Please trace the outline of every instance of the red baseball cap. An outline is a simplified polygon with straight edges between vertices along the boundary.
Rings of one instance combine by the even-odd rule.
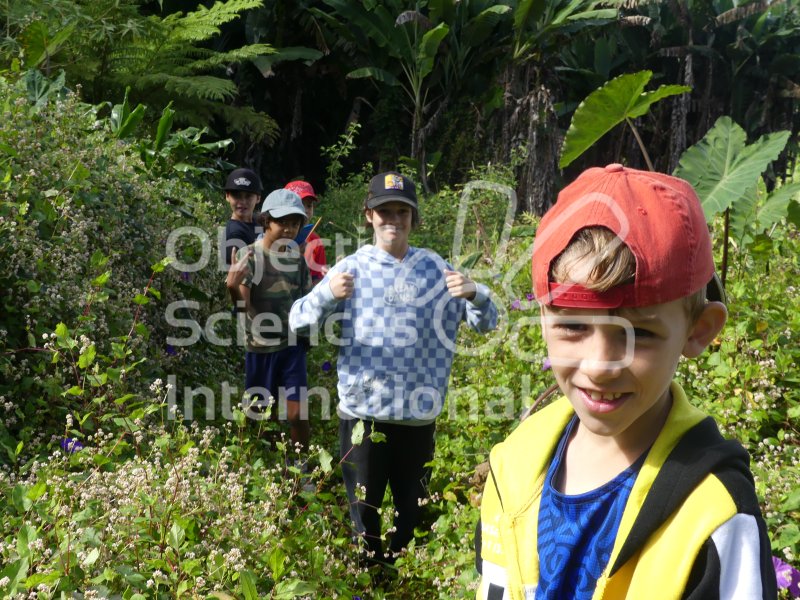
[[[619,164],[612,164],[602,168],[590,168],[560,192],[556,203],[543,217],[537,230],[532,257],[532,275],[535,295],[540,303],[556,307],[604,309],[647,306],[669,302],[692,294],[707,286],[707,299],[724,301],[724,293],[715,272],[710,235],[699,199],[691,185],[684,180],[664,174],[627,168]],[[604,227],[616,234],[619,243],[624,243],[634,255],[636,264],[634,282],[602,292],[587,289],[580,285],[550,282],[551,266],[580,230],[593,226]]]
[[[311,184],[305,181],[299,180],[295,180],[286,184],[284,188],[293,192],[300,196],[301,200],[310,197],[317,201],[319,201]]]

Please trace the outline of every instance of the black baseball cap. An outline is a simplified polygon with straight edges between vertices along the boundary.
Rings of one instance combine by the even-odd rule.
[[[262,189],[262,184],[259,176],[252,170],[245,168],[236,168],[228,176],[224,189],[226,191],[244,191],[261,195]]]
[[[391,201],[398,201],[410,205],[413,209],[418,209],[418,202],[415,190],[415,184],[409,179],[399,173],[393,171],[379,174],[373,177],[370,182],[368,196],[366,202],[366,207],[371,209]]]

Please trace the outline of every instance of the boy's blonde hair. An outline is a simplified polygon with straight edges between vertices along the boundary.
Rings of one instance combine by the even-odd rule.
[[[550,276],[551,280],[557,283],[577,283],[592,291],[604,292],[617,286],[634,283],[636,271],[636,260],[630,249],[610,230],[604,227],[588,227],[580,230],[560,255],[553,261]],[[706,303],[706,289],[702,288],[698,291],[682,299],[691,324],[699,317]],[[582,267],[585,261],[591,261],[594,265],[587,275],[587,281],[574,281],[571,274]]]

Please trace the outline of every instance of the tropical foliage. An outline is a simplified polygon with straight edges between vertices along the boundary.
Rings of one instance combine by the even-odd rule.
[[[209,47],[207,42],[220,35],[222,26],[240,17],[242,12],[261,6],[261,0],[230,0],[214,3],[209,9],[202,5],[185,14],[177,12],[161,17],[140,12],[137,0],[87,2],[51,1],[36,1],[6,5],[6,53],[19,55],[23,68],[38,68],[53,75],[63,68],[71,86],[81,85],[92,97],[99,99],[131,88],[133,98],[152,106],[163,106],[172,101],[182,122],[201,126],[216,118],[222,120],[230,132],[246,132],[258,140],[272,141],[277,133],[277,124],[266,114],[245,106],[233,107],[234,101],[238,99],[238,87],[225,73],[232,67],[274,52],[270,44],[248,44],[226,51]]]
[[[5,23],[0,53],[13,68],[38,67],[52,77],[63,67],[70,87],[80,84],[85,99],[98,103],[131,87],[130,101],[152,107],[151,124],[170,101],[179,124],[207,127],[221,138],[237,137],[233,162],[247,162],[277,182],[303,175],[321,183],[326,163],[316,150],[331,145],[352,121],[363,125],[352,169],[367,161],[387,168],[402,164],[418,175],[426,192],[459,182],[475,164],[514,161],[520,208],[541,214],[552,202],[561,183],[561,149],[575,108],[595,90],[615,78],[650,71],[652,89],[670,92],[644,114],[628,114],[625,128],[613,128],[567,169],[567,178],[590,163],[620,161],[646,168],[642,147],[648,150],[653,168],[673,172],[684,150],[702,137],[719,117],[728,115],[753,139],[777,130],[792,131],[792,140],[767,176],[771,183],[784,177],[796,154],[800,118],[795,108],[800,84],[800,62],[797,57],[800,10],[793,2],[693,3],[510,0],[499,4],[478,0],[394,0],[388,3],[323,0],[297,4],[280,0],[232,0],[203,4],[187,1],[103,0],[99,2],[36,0],[0,6]],[[679,85],[692,89],[676,96]]]
[[[582,0],[347,2],[136,0],[31,0],[1,3],[0,69],[0,310],[0,593],[3,597],[446,598],[471,597],[476,581],[471,547],[482,483],[474,469],[550,383],[528,271],[535,224],[562,184],[586,165],[619,162],[673,172],[691,181],[701,197],[727,282],[731,322],[700,360],[680,362],[679,375],[697,403],[748,449],[784,595],[799,595],[800,500],[798,256],[800,252],[797,154],[800,11],[792,2],[601,2]],[[217,230],[227,216],[218,186],[234,163],[260,169],[268,188],[304,174],[320,192],[321,235],[339,240],[327,255],[331,261],[366,241],[361,210],[367,180],[378,169],[400,167],[419,176],[428,190],[421,199],[422,224],[412,243],[433,248],[492,288],[501,309],[501,328],[487,339],[462,332],[446,410],[439,422],[430,498],[413,544],[391,570],[369,569],[358,560],[335,450],[335,346],[322,342],[309,355],[309,384],[319,390],[312,407],[311,494],[281,423],[251,419],[241,393],[241,358],[215,252]]]
[[[253,420],[239,403],[240,353],[213,340],[231,336],[220,273],[212,262],[198,269],[207,248],[198,232],[170,249],[169,236],[180,227],[196,226],[210,237],[222,218],[218,193],[208,187],[203,168],[216,173],[209,149],[161,123],[162,141],[120,134],[137,110],[122,102],[105,118],[54,83],[2,82],[5,115],[0,134],[4,180],[0,208],[2,273],[4,319],[0,344],[0,426],[2,511],[0,587],[7,596],[177,597],[468,598],[476,582],[471,546],[481,487],[472,470],[511,429],[526,406],[550,385],[535,305],[527,295],[533,215],[509,222],[507,212],[513,189],[513,166],[477,168],[471,177],[482,184],[443,190],[422,203],[423,223],[414,243],[472,258],[461,263],[494,289],[503,316],[500,330],[487,340],[465,332],[454,368],[448,405],[440,421],[430,500],[414,543],[391,571],[368,569],[358,562],[335,452],[337,430],[330,420],[336,380],[332,367],[337,349],[323,342],[311,352],[309,378],[321,393],[311,410],[315,493],[305,492],[281,423]],[[680,376],[703,409],[717,416],[726,434],[743,440],[753,457],[757,485],[787,591],[800,544],[800,450],[795,423],[800,411],[797,343],[797,228],[775,218],[771,228],[772,250],[737,252],[729,284],[731,324],[704,358],[681,363]],[[356,128],[325,152],[334,167],[320,207],[327,231],[363,241],[359,209],[370,170],[350,175],[342,172],[342,162],[352,150]],[[180,345],[192,323],[201,331],[193,345]],[[175,167],[184,161],[198,169],[190,181]],[[147,165],[143,149],[157,147],[162,159]],[[466,223],[456,218],[461,206],[476,217]],[[175,302],[183,303],[172,320],[166,317]]]

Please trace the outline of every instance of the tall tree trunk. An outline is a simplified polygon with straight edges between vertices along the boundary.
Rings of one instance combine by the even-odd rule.
[[[670,147],[668,171],[672,173],[677,167],[681,156],[687,147],[686,128],[692,93],[677,95],[673,100],[673,109],[671,115],[671,129],[669,137]],[[683,63],[684,74],[683,79],[684,85],[694,88],[693,65],[693,55],[691,51],[691,30],[689,44],[690,50],[684,58]]]
[[[558,178],[558,161],[560,142],[557,120],[552,100],[552,93],[548,87],[540,83],[542,77],[538,66],[532,63],[522,65],[508,65],[504,78],[504,107],[501,118],[500,152],[495,159],[507,162],[520,160],[515,155],[523,145],[526,151],[517,172],[517,192],[520,199],[518,210],[543,215],[554,201]]]
[[[519,183],[519,193],[525,210],[541,216],[549,209],[555,198],[558,175],[558,162],[560,146],[560,138],[556,115],[552,101],[552,94],[547,87],[541,85],[531,91],[526,98],[527,118],[526,159],[520,168]]]

